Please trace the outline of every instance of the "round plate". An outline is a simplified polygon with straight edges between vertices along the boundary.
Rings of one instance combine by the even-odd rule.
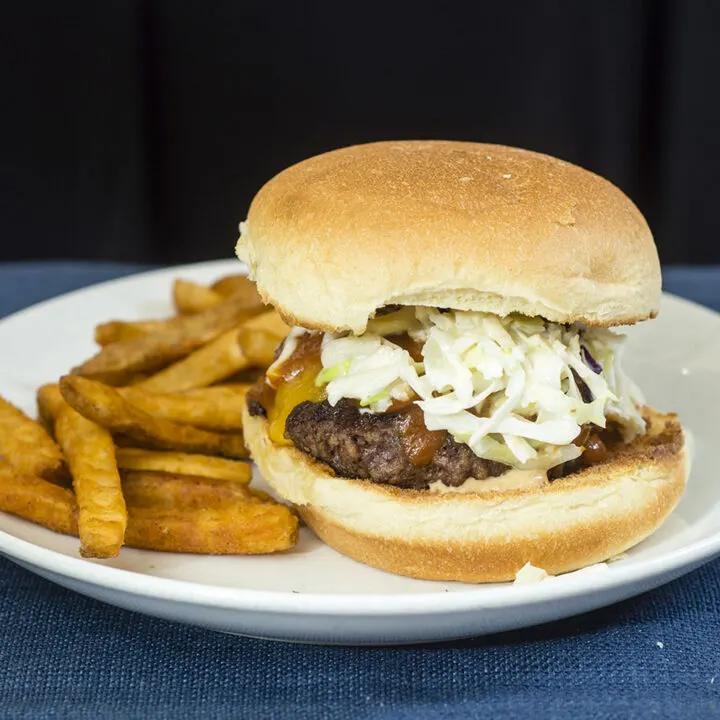
[[[626,368],[644,390],[650,404],[679,413],[695,444],[693,473],[682,502],[660,530],[621,559],[530,585],[501,584],[480,586],[413,580],[375,570],[337,554],[303,528],[297,548],[284,554],[252,557],[209,557],[123,549],[117,559],[98,562],[79,558],[77,539],[58,535],[18,518],[0,513],[0,551],[12,560],[61,585],[113,604],[164,618],[246,635],[309,642],[366,644],[405,643],[446,640],[506,630],[558,619],[613,603],[670,581],[720,554],[720,487],[716,480],[713,454],[720,420],[720,316],[691,303],[665,295],[659,319],[631,328]],[[206,282],[241,269],[237,261],[223,261],[150,272],[91,287],[30,308],[0,322],[0,393],[34,416],[36,386],[54,380],[95,351],[92,339],[94,324],[111,319],[136,319],[168,315],[171,283],[176,276]]]

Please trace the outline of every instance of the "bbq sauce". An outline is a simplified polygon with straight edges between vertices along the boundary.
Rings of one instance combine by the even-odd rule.
[[[398,334],[388,335],[386,339],[396,345],[397,345],[407,351],[415,362],[423,362],[422,350],[423,344],[413,339],[406,333]]]
[[[275,398],[275,389],[270,386],[266,381],[265,376],[262,376],[250,387],[246,395],[246,402],[250,408],[255,402],[267,413],[268,409],[272,406]]]
[[[590,466],[606,461],[608,454],[608,445],[613,443],[615,436],[614,430],[609,427],[605,430],[592,424],[583,425],[579,436],[574,440],[574,444],[582,448],[583,452],[580,458],[584,466]]]
[[[297,344],[290,356],[278,366],[271,369],[266,378],[254,385],[248,393],[248,402],[256,401],[266,410],[269,428],[268,433],[271,440],[278,445],[292,445],[291,441],[285,438],[285,427],[287,418],[295,407],[304,401],[321,402],[327,397],[324,388],[316,387],[315,380],[322,367],[320,354],[322,338],[320,334],[307,334],[298,339]]]
[[[310,366],[318,368],[316,374],[323,368],[320,357],[321,351],[322,337],[321,333],[307,333],[297,339],[295,348],[290,356],[277,367],[271,368],[267,375],[268,383],[277,389],[282,384],[291,382],[295,377],[306,370]]]
[[[598,434],[592,434],[585,445],[585,449],[582,455],[583,462],[587,465],[592,465],[597,464],[606,460],[608,452],[605,444]]]
[[[429,464],[445,441],[448,431],[429,431],[425,425],[423,412],[414,402],[410,403],[398,412],[404,416],[404,423],[401,440],[405,453],[409,462],[416,467],[421,467]]]

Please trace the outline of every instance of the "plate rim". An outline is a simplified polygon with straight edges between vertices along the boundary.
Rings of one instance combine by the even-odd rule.
[[[291,592],[245,588],[233,588],[162,577],[105,565],[42,547],[0,529],[0,552],[11,560],[16,559],[56,575],[125,594],[219,609],[276,613],[299,612],[305,614],[382,616],[408,614],[439,614],[506,607],[527,606],[612,590],[628,584],[636,584],[670,573],[681,568],[709,561],[720,554],[720,531],[691,543],[643,561],[642,565],[632,564],[624,566],[610,562],[605,570],[586,569],[531,584],[502,583],[477,586],[461,592],[432,592],[377,594]]]
[[[220,609],[277,613],[330,614],[342,616],[382,616],[406,614],[443,614],[513,606],[527,606],[607,591],[629,584],[637,584],[675,571],[684,567],[706,562],[720,554],[720,531],[706,535],[690,543],[629,566],[614,563],[604,571],[562,576],[538,583],[523,585],[508,583],[477,586],[461,592],[425,592],[380,594],[294,592],[226,587],[146,574],[141,572],[103,565],[99,562],[71,556],[24,540],[4,530],[0,530],[0,552],[7,557],[73,580],[124,594]],[[180,265],[159,267],[88,285],[39,302],[0,319],[0,327],[60,302],[105,288],[177,273],[216,270],[221,273],[233,267],[245,275],[248,267],[240,261],[227,258]],[[663,291],[663,300],[670,299],[696,312],[700,311],[717,319],[720,313],[698,303]]]

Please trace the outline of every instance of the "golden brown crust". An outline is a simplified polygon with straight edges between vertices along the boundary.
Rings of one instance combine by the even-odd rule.
[[[478,583],[512,581],[522,567],[528,562],[552,575],[568,572],[600,562],[619,554],[648,537],[676,504],[682,492],[682,487],[678,481],[666,485],[651,507],[641,507],[618,517],[603,518],[596,522],[568,527],[564,533],[535,533],[511,540],[494,538],[470,543],[458,542],[408,541],[356,532],[333,520],[330,516],[311,506],[298,507],[301,517],[320,539],[337,551],[355,560],[392,573],[421,579]]]
[[[616,186],[582,168],[538,153],[502,146],[460,142],[402,141],[354,146],[317,156],[285,170],[264,186],[253,200],[237,254],[248,263],[263,299],[275,305],[287,322],[318,330],[349,329],[359,334],[377,308],[389,304],[418,305],[542,316],[557,322],[582,321],[591,325],[629,324],[656,315],[660,296],[660,266],[650,230],[640,212]]]
[[[265,478],[285,498],[295,503],[306,522],[325,543],[354,559],[391,572],[424,579],[487,582],[511,580],[526,561],[555,575],[608,559],[634,545],[652,533],[675,507],[685,487],[686,471],[683,433],[677,418],[647,408],[648,434],[614,453],[610,461],[552,482],[540,489],[500,490],[468,494],[406,490],[336,477],[330,469],[295,448],[275,445],[267,439],[265,419],[245,416],[246,440]]]

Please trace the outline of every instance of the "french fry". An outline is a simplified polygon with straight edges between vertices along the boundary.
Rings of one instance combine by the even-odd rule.
[[[66,404],[62,397],[57,383],[42,385],[37,391],[36,396],[39,418],[49,432],[54,435],[54,426],[58,416]]]
[[[146,471],[161,472],[176,475],[198,476],[241,485],[246,485],[251,481],[252,473],[250,465],[244,462],[196,454],[152,451],[135,448],[116,448],[116,458],[118,466],[122,471]]]
[[[168,320],[150,320],[146,321],[111,321],[100,324],[96,326],[94,336],[95,342],[102,347],[117,342],[135,339],[153,332],[157,332],[167,328],[168,324]]]
[[[165,513],[151,509],[132,508],[126,536],[126,544],[133,547],[159,551],[223,555],[228,554],[265,554],[289,549],[297,542],[298,520],[291,510],[283,505],[264,503],[256,504],[236,503],[221,509],[211,509],[179,513]]]
[[[45,429],[51,438],[55,439],[55,425],[56,421],[63,409],[68,407],[61,395],[58,384],[55,383],[51,384],[47,384],[38,388],[36,395],[39,421]],[[50,478],[53,483],[66,488],[72,487],[72,478],[63,456],[63,472]]]
[[[125,379],[123,383],[120,387],[130,387],[135,386],[146,380],[155,373],[143,372],[136,372],[138,373],[129,374]]]
[[[67,476],[67,470],[61,450],[45,429],[38,423],[28,417],[20,410],[0,396],[0,454],[22,474],[35,475],[44,479],[58,482]]]
[[[152,371],[188,354],[261,311],[262,307],[248,307],[242,296],[233,295],[218,305],[198,314],[177,317],[167,321],[163,329],[131,339],[118,341],[104,347],[92,358],[73,370],[73,374],[98,380],[115,385],[122,385],[133,373]]]
[[[298,540],[298,516],[265,493],[250,486],[252,467],[238,459],[248,457],[242,434],[242,410],[249,384],[242,381],[217,385],[219,381],[258,374],[274,360],[275,349],[289,329],[276,312],[265,308],[254,284],[242,275],[223,277],[210,287],[180,279],[173,286],[173,299],[180,316],[164,320],[107,322],[95,327],[95,339],[102,350],[58,382],[37,389],[38,414],[43,427],[0,398],[0,511],[12,513],[55,531],[79,537],[82,556],[104,558],[117,556],[122,545],[163,551],[214,554],[260,554],[288,549]],[[57,483],[71,479],[74,491]]]
[[[258,293],[255,283],[246,276],[240,275],[230,275],[219,279],[211,285],[211,289],[215,292],[224,297],[228,297],[232,295],[241,295],[249,305],[262,305],[263,302]]]
[[[176,311],[181,314],[193,314],[204,311],[221,303],[226,296],[219,293],[210,288],[188,280],[180,279],[176,279],[173,285],[173,301]]]
[[[252,366],[267,368],[272,364],[275,358],[275,352],[278,346],[287,335],[290,329],[277,312],[274,310],[258,315],[244,323],[239,330],[238,341],[243,353]]]
[[[128,401],[115,389],[84,377],[66,376],[60,379],[60,389],[65,401],[82,415],[113,433],[120,433],[133,439],[137,444],[154,449],[163,449],[219,455],[232,458],[246,458],[247,453],[241,433],[225,434],[214,433],[153,416],[136,407]]]
[[[268,367],[273,363],[275,350],[279,343],[279,338],[267,331],[263,330],[256,331],[242,327],[238,335],[238,342],[243,354],[247,359],[250,365],[264,367]]]
[[[260,307],[262,303],[252,282],[244,276],[229,276],[220,280],[211,288],[189,281],[180,279],[175,281],[173,288],[173,303],[180,314],[194,314],[219,304],[235,292],[241,293],[245,300],[247,307]],[[95,342],[101,347],[123,340],[132,339],[167,328],[169,320],[146,320],[144,321],[110,321],[97,325],[95,329]],[[288,328],[283,324],[279,333],[283,336],[287,334]],[[276,319],[281,323],[283,322],[275,312]]]
[[[250,503],[243,502],[230,505],[221,509],[202,510],[195,512],[169,512],[155,509],[130,508],[126,533],[126,545],[143,549],[208,554],[265,554],[288,549],[297,542],[298,520],[287,507],[270,502]],[[8,464],[0,461],[0,510],[16,515],[60,533],[77,536],[79,531],[77,502],[73,492],[36,477],[21,475]]]
[[[266,348],[272,343],[274,350],[289,329],[275,311],[268,311],[253,317],[242,323],[239,330],[235,328],[227,332],[183,359],[158,372],[146,380],[137,383],[136,387],[155,393],[167,393],[182,392],[190,389],[206,387],[222,381],[249,367],[253,362],[243,353],[239,339],[240,331],[251,350],[256,353],[257,360],[270,364],[273,358],[267,354]],[[252,335],[262,330],[265,346],[252,340]],[[275,341],[271,340],[270,335],[275,335]]]
[[[149,508],[180,511],[208,509],[217,509],[230,504],[244,502],[254,504],[269,501],[253,493],[247,485],[210,478],[153,471],[122,471],[123,492],[129,508]]]
[[[208,386],[223,380],[249,365],[249,361],[243,354],[238,341],[238,328],[224,333],[214,340],[175,363],[134,386],[151,393],[170,393]]]
[[[148,392],[138,387],[133,387],[118,389],[121,395],[135,406],[154,416],[212,431],[223,432],[236,432],[242,430],[242,412],[245,401],[245,396],[250,385],[230,387],[217,386],[213,388],[204,388],[197,390],[190,396],[184,393],[176,393],[160,394]]]
[[[59,533],[77,536],[78,532],[77,521],[77,509],[73,492],[35,476],[22,474],[7,462],[0,460],[0,510],[21,517]]]
[[[81,551],[82,556],[102,558],[117,556],[124,539],[128,516],[121,488],[121,482],[115,459],[115,446],[109,432],[81,415],[71,408],[64,408],[55,422],[56,436],[70,467],[78,508],[78,523]]]
[[[207,387],[196,388],[187,390],[180,393],[183,397],[197,399],[206,402],[211,402],[222,403],[231,395],[241,394],[245,395],[253,383],[247,382],[239,382],[227,383],[223,383]]]
[[[253,317],[244,322],[241,327],[243,330],[254,331],[264,331],[277,337],[278,343],[285,338],[291,328],[284,322],[277,311],[273,310],[269,310]]]

